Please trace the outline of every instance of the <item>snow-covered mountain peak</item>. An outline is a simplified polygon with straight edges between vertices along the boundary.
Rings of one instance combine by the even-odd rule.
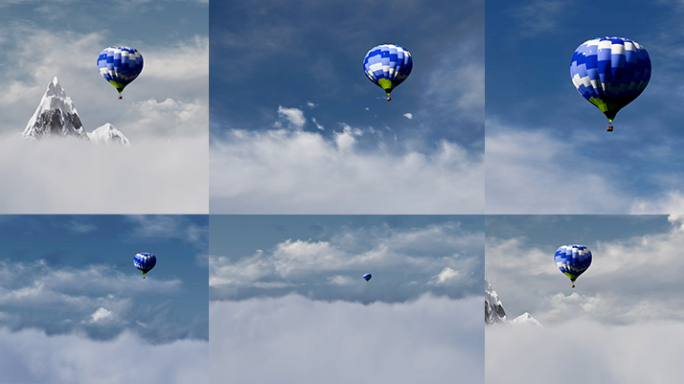
[[[496,291],[493,290],[491,285],[485,277],[485,323],[488,324],[504,323],[508,321],[505,311]]]
[[[535,326],[543,328],[543,327],[533,316],[526,312],[525,313],[519,316],[510,322],[513,324],[520,325],[528,325]]]
[[[92,132],[88,133],[88,136],[92,142],[99,144],[110,144],[114,143],[126,146],[128,146],[131,144],[124,134],[117,129],[110,123],[106,123],[106,124],[98,128]]]
[[[501,324],[524,325],[531,325],[543,328],[542,324],[537,321],[533,316],[526,312],[513,320],[509,321],[497,293],[493,290],[491,285],[485,277],[485,324]]]
[[[41,100],[39,105],[21,135],[25,138],[40,139],[49,136],[72,136],[84,139],[89,139],[82,125],[76,109],[70,97],[67,96],[65,91],[60,84],[56,76],[48,85],[47,89]]]

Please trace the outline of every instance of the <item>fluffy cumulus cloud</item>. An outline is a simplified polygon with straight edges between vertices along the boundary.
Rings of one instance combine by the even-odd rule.
[[[438,274],[441,282],[459,277],[459,270],[472,272],[481,262],[482,242],[483,234],[463,232],[457,223],[447,223],[439,225],[403,230],[395,230],[385,227],[375,229],[347,230],[342,232],[329,241],[289,239],[277,244],[274,249],[266,251],[258,250],[253,255],[234,260],[225,256],[212,256],[210,261],[209,278],[209,286],[249,286],[263,279],[304,283],[316,273],[332,273],[327,277],[332,284],[343,284],[349,280],[335,272],[343,271],[348,272],[375,268],[387,271],[393,270],[398,271],[406,270],[426,274],[426,278]],[[430,244],[429,250],[425,250],[425,244]],[[469,280],[471,276],[463,276],[464,280]]]
[[[360,149],[357,142],[362,130],[344,125],[343,131],[335,133],[334,140],[328,140],[318,133],[302,131],[278,130],[251,132],[243,130],[230,130],[224,138],[212,140],[210,147],[210,202],[212,212],[233,213],[435,213],[482,213],[484,209],[484,157],[470,152],[456,143],[441,141],[434,152],[426,153],[410,149],[399,155],[380,146],[372,151]]]
[[[279,296],[294,291],[309,292],[317,298],[344,298],[365,300],[376,295],[384,300],[405,300],[422,292],[435,291],[459,297],[466,292],[475,292],[481,279],[483,234],[464,232],[456,222],[398,231],[386,227],[343,231],[329,241],[290,239],[278,243],[273,249],[256,251],[253,255],[235,259],[227,256],[215,255],[210,258],[210,272],[209,283],[217,297],[229,298],[258,295],[268,292]],[[354,284],[360,282],[362,271],[380,271],[387,277],[372,280],[378,290],[366,293],[364,284]]]
[[[3,382],[14,383],[101,383],[106,384],[142,382],[149,383],[173,383],[208,382],[208,342],[195,340],[179,340],[172,343],[155,345],[147,343],[136,334],[126,331],[114,339],[104,342],[92,340],[78,333],[49,336],[40,331],[33,329],[12,332],[4,327],[0,327],[0,348],[2,355],[0,362],[0,370]]]
[[[548,261],[554,251],[527,247],[523,239],[496,239],[488,237],[486,241],[487,276],[497,291],[507,310],[514,309],[510,316],[516,316],[525,311],[530,312],[545,325],[563,323],[582,316],[604,323],[617,324],[635,324],[647,321],[666,320],[684,322],[684,286],[681,282],[681,275],[684,270],[684,259],[676,256],[684,246],[684,219],[680,216],[671,216],[672,227],[667,232],[634,237],[614,242],[601,242],[591,248],[594,256],[590,269],[577,280],[577,289],[571,290],[569,280],[559,272],[555,264]]]
[[[276,128],[282,127],[283,121],[287,122],[290,128],[298,130],[302,129],[306,122],[306,119],[302,110],[295,108],[285,108],[279,105],[278,110],[278,115],[280,120],[275,123]]]
[[[0,139],[0,177],[3,181],[3,192],[0,196],[0,211],[7,213],[144,213],[203,213],[208,211],[208,146],[206,136],[168,142],[164,140],[145,139],[135,142],[128,148],[117,146],[99,146],[77,140],[57,140],[34,142],[5,137]]]
[[[679,383],[681,375],[679,367],[684,359],[684,351],[681,347],[681,342],[684,338],[684,327],[681,323],[663,322],[650,322],[618,327],[609,326],[585,319],[576,319],[561,325],[543,328],[493,326],[486,329],[486,350],[485,373],[487,383],[521,383],[538,384],[555,383],[564,384],[583,383],[592,384],[613,383],[636,384],[651,382],[666,383]]]
[[[75,330],[86,331],[91,336],[98,338],[107,338],[117,334],[129,327],[135,318],[147,321],[155,321],[155,314],[145,313],[135,303],[138,290],[143,288],[149,294],[163,296],[177,293],[182,283],[178,280],[161,281],[157,280],[143,281],[134,275],[125,275],[106,265],[91,265],[81,269],[69,268],[53,268],[43,261],[28,263],[4,260],[0,264],[0,306],[8,314],[0,323],[15,329],[34,327],[44,329],[51,333],[63,333]],[[171,339],[184,332],[170,326],[163,330]],[[161,337],[153,330],[146,335],[156,340],[165,340],[166,336]]]
[[[210,302],[210,380],[221,381],[228,377],[237,382],[319,383],[323,377],[327,383],[374,382],[408,383],[423,382],[450,382],[457,375],[460,381],[472,383],[484,382],[484,334],[481,316],[481,297],[458,300],[426,295],[412,302],[392,304],[378,302],[367,305],[342,301],[330,302],[315,301],[298,295],[292,295],[280,298],[261,298],[242,301]]]

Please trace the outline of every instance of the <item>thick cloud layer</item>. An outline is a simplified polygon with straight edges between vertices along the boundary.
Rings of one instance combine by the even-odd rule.
[[[13,138],[0,138],[0,179],[4,188],[0,198],[0,211],[4,213],[89,213],[204,213],[208,212],[208,139],[202,136],[175,141],[164,139],[149,139],[136,141],[128,148],[117,146],[100,146],[77,140],[46,140],[42,142],[31,142]]]
[[[105,342],[94,341],[80,334],[71,334],[48,336],[41,331],[30,329],[14,332],[0,326],[0,373],[3,382],[17,384],[41,383],[50,384],[100,383],[105,384],[136,383],[182,384],[191,383],[206,383],[208,374],[208,341],[179,340],[172,343],[156,345],[148,344],[135,334],[130,332],[125,332],[113,340]]]
[[[212,212],[233,213],[361,213],[365,214],[386,213],[419,213],[423,214],[482,213],[484,209],[484,161],[481,155],[471,153],[456,143],[441,140],[435,152],[409,150],[403,154],[397,154],[379,147],[371,152],[357,148],[357,141],[362,132],[348,127],[336,134],[333,141],[325,139],[320,133],[282,130],[259,132],[231,130],[224,139],[214,138],[211,145],[210,173],[211,177],[210,198]]]
[[[395,304],[375,303],[367,305],[339,301],[331,303],[311,300],[296,294],[286,297],[210,303],[210,379],[217,382],[293,383],[385,383],[452,382],[483,383],[484,337],[481,297],[456,300],[426,295],[415,301]]]
[[[486,328],[486,383],[491,384],[505,383],[546,384],[550,383],[567,384],[593,384],[616,383],[631,384],[654,383],[676,383],[681,381],[681,363],[684,359],[684,350],[681,346],[684,339],[684,326],[679,322],[648,322],[617,327],[598,323],[587,319],[575,319],[562,325],[539,327],[491,326]]]

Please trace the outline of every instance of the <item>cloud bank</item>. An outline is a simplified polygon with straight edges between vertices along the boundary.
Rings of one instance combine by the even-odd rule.
[[[0,362],[0,370],[3,382],[14,383],[43,383],[47,384],[70,383],[92,383],[115,384],[140,382],[166,384],[182,384],[194,382],[208,382],[208,354],[209,346],[207,341],[187,340],[180,340],[167,344],[156,345],[148,344],[135,334],[130,332],[124,332],[115,339],[105,342],[94,341],[80,334],[72,334],[49,336],[39,330],[29,329],[13,332],[4,327],[0,327],[0,348],[2,355]]]
[[[210,303],[210,379],[214,381],[230,380],[236,382],[271,382],[300,384],[325,382],[330,384],[356,382],[381,383],[451,382],[456,375],[460,381],[472,383],[483,382],[484,337],[481,297],[456,300],[426,295],[413,302],[390,304],[377,302],[369,305],[337,301],[331,303],[311,300],[296,294],[277,299],[272,298]]]
[[[540,328],[534,327],[492,326],[486,328],[486,380],[487,384],[512,383],[545,384],[549,383],[568,384],[581,383],[592,384],[615,383],[633,384],[650,383],[676,383],[681,379],[680,366],[684,358],[684,351],[681,347],[681,342],[684,338],[684,327],[681,323],[661,322],[650,322],[619,327],[603,325],[587,319],[576,319],[560,326]]]
[[[412,150],[397,155],[381,146],[371,152],[359,149],[357,145],[359,133],[351,128],[335,134],[333,140],[328,140],[316,132],[277,130],[251,132],[243,130],[231,130],[222,138],[213,138],[210,147],[210,211],[217,213],[299,213],[363,214],[400,213],[442,214],[455,213],[482,213],[484,209],[484,158],[480,155],[474,155],[456,143],[441,141],[434,152],[428,153]]]

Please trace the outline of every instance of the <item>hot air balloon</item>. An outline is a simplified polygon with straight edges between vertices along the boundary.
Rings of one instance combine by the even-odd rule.
[[[363,278],[368,282],[372,277],[373,276],[369,273],[365,274],[364,273]]]
[[[612,123],[617,113],[641,94],[647,86],[651,76],[651,62],[647,51],[639,44],[626,38],[609,37],[590,39],[578,47],[574,53],[570,68],[570,72],[573,83],[581,95],[601,110],[609,120],[607,131],[613,131]]]
[[[143,279],[147,273],[156,265],[156,258],[153,254],[149,253],[139,253],[134,256],[134,266],[143,273]]]
[[[142,71],[143,67],[143,58],[140,52],[133,48],[120,46],[105,48],[100,54],[97,61],[97,65],[101,75],[119,91],[119,99],[122,99],[121,93],[127,85],[137,78]]]
[[[564,245],[559,247],[555,254],[555,262],[561,272],[570,278],[573,288],[575,287],[574,283],[577,278],[589,268],[592,260],[592,253],[586,246],[580,245]]]
[[[390,94],[392,90],[404,81],[410,74],[413,66],[411,54],[405,48],[394,45],[386,44],[374,47],[366,54],[363,64],[365,74],[371,81],[385,90],[387,97],[387,101],[391,100]]]

